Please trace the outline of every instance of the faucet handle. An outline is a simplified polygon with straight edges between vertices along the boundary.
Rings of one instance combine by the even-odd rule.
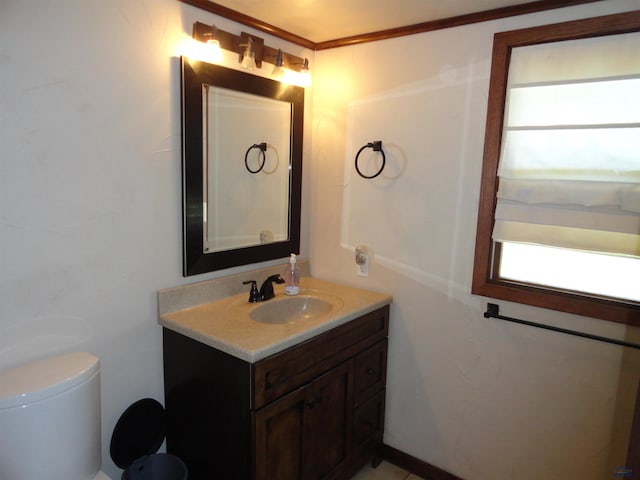
[[[248,280],[241,283],[246,284],[251,284],[251,287],[249,295],[249,303],[253,303],[260,302],[261,300],[261,296],[257,288],[257,282],[254,280]]]

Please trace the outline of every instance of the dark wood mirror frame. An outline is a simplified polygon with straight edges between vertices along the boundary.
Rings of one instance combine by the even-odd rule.
[[[299,253],[300,243],[300,229],[304,102],[304,89],[224,67],[182,57],[181,62],[183,165],[183,276],[189,276],[254,263],[287,257],[292,253]],[[289,217],[289,240],[204,254],[203,229],[203,109],[202,84],[211,85],[288,102],[292,105],[291,118],[291,139]]]

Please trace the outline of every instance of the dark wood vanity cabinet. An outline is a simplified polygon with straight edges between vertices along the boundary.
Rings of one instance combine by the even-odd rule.
[[[167,452],[178,455],[187,464],[190,480],[208,479],[269,480],[345,480],[351,478],[366,462],[378,458],[383,436],[389,306],[385,306],[283,351],[252,364],[165,328],[163,333],[164,351],[165,399],[168,419]]]
[[[348,460],[351,416],[350,401],[352,399],[351,384],[353,372],[351,362],[345,362],[304,386],[255,412],[255,480],[282,479],[336,479]]]

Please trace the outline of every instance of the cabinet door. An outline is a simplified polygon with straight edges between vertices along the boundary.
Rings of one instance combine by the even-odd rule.
[[[309,418],[307,434],[308,440],[306,446],[310,449],[307,453],[307,459],[304,480],[330,480],[339,477],[349,459],[351,446],[353,405],[352,394],[353,363],[349,361],[337,367],[314,380],[311,386],[313,398],[313,403],[309,408],[312,413]]]
[[[280,479],[297,480],[302,480],[306,434],[304,436],[306,411],[312,403],[311,387],[302,387],[256,412],[255,417],[255,480],[276,480]]]
[[[351,445],[352,417],[352,362],[347,362],[322,375],[309,384],[276,401],[256,412],[255,417],[255,480],[330,480],[338,477],[348,459]]]

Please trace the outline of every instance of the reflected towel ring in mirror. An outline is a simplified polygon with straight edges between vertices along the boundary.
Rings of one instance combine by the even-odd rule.
[[[244,160],[246,169],[252,174],[256,174],[260,172],[265,167],[266,157],[265,153],[268,145],[264,142],[262,143],[253,145],[246,151]],[[250,151],[255,148],[259,149],[261,157],[261,161],[259,167],[253,171],[249,166],[248,161],[248,156]]]
[[[357,153],[355,159],[355,168],[357,172],[362,178],[369,179],[373,179],[381,174],[385,166],[386,161],[386,157],[384,152],[382,148],[382,141],[374,141],[367,144],[360,148]],[[358,162],[361,152],[367,148],[372,148],[376,152],[380,152],[382,156],[382,163],[378,171],[374,174],[370,176],[364,175],[359,168]]]

